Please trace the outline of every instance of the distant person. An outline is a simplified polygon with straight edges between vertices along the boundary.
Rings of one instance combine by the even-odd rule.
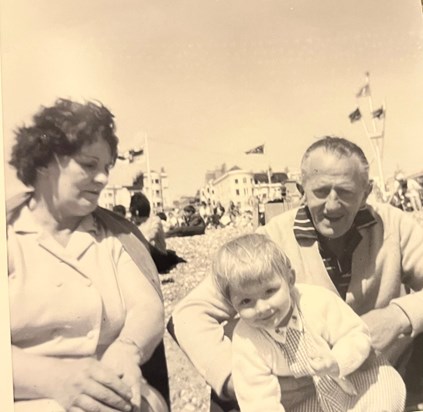
[[[195,207],[191,205],[186,205],[183,210],[183,218],[182,223],[179,227],[170,230],[166,233],[166,237],[183,237],[187,236],[200,235],[205,233],[206,224],[198,212],[197,214]]]
[[[167,217],[165,213],[163,212],[159,212],[158,211],[157,216],[161,219],[162,223],[167,221]]]
[[[213,210],[213,214],[211,218],[212,225],[216,228],[224,226],[221,223],[221,219],[223,216],[225,212],[225,209],[219,200]]]
[[[200,227],[204,228],[205,227],[205,223],[203,219],[200,215],[196,210],[194,206],[190,205],[188,205],[184,207],[183,212],[184,219],[183,226],[190,227]]]
[[[165,233],[172,229],[173,229],[179,226],[179,223],[176,215],[174,210],[172,210],[168,212],[166,221],[164,221],[162,222]]]
[[[209,206],[206,202],[202,201],[201,202],[198,211],[200,215],[204,221],[206,226],[209,224],[211,217],[211,211]]]
[[[408,178],[407,179],[403,173],[398,173],[395,177],[395,181],[394,192],[390,202],[395,206],[405,211],[419,211],[422,209],[421,194],[422,188],[418,182],[414,179]]]
[[[165,233],[163,228],[162,221],[158,216],[150,216],[151,208],[150,203],[146,196],[142,193],[136,193],[131,197],[130,209],[132,220],[139,228],[147,240],[150,244],[149,250],[160,274],[167,273],[179,263],[186,262],[183,258],[179,257],[174,251],[166,248]]]
[[[116,213],[124,217],[126,217],[126,207],[120,204],[119,205],[115,205],[112,210]]]
[[[376,356],[371,347],[370,337],[366,325],[342,299],[334,293],[318,286],[295,283],[295,275],[286,256],[273,241],[264,235],[249,234],[231,240],[220,248],[213,263],[213,281],[238,314],[240,318],[232,338],[232,373],[236,397],[242,412],[280,411],[289,410],[291,405],[281,394],[278,377],[289,377],[307,379],[313,382],[314,391],[304,395],[296,410],[311,411],[371,411],[402,412],[405,401],[405,386],[400,376],[381,355]]]
[[[130,211],[132,220],[139,228],[147,240],[161,252],[166,254],[166,244],[162,221],[159,216],[150,216],[151,212],[151,208],[150,203],[146,196],[142,193],[136,193],[131,197],[130,206]]]
[[[228,210],[228,214],[233,225],[234,224],[236,223],[236,220],[240,213],[238,208],[233,201],[230,201],[229,204]]]

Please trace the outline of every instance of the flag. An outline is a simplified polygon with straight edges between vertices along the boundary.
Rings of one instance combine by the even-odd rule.
[[[385,112],[383,106],[380,107],[380,108],[372,112],[372,117],[374,118],[381,119],[385,116]]]
[[[245,152],[245,154],[264,154],[264,144],[262,144]]]
[[[353,112],[349,114],[349,118],[351,122],[352,123],[360,120],[362,116],[360,111],[359,108],[356,108]]]
[[[119,160],[126,160],[130,163],[134,162],[136,160],[144,154],[144,149],[131,149],[123,153],[119,153],[117,157],[118,157]]]
[[[370,89],[369,84],[367,84],[363,86],[356,95],[357,98],[366,97],[370,95]]]

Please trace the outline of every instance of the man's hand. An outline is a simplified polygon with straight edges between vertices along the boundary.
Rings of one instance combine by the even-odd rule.
[[[407,334],[411,333],[411,325],[409,319],[400,307],[395,304],[391,304],[384,308],[372,310],[361,316],[362,320],[366,323],[369,329],[371,338],[372,346],[379,351],[383,351],[402,334]]]

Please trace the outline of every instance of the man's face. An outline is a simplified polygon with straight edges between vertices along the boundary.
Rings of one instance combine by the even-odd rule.
[[[350,157],[340,157],[323,149],[318,149],[311,153],[305,164],[306,179],[303,186],[306,203],[310,211],[313,223],[317,231],[326,238],[338,238],[346,233],[351,227],[358,210],[365,204],[367,197],[371,190],[370,184],[366,183],[362,174],[363,168],[358,157],[354,155]]]

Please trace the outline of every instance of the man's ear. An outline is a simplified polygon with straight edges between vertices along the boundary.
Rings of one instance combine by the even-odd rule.
[[[298,190],[302,197],[303,195],[304,197],[304,190],[303,185],[299,182],[297,182],[296,185],[297,190]]]
[[[366,202],[368,197],[372,191],[373,189],[373,182],[370,181],[367,185],[363,199],[362,204],[363,207]]]

